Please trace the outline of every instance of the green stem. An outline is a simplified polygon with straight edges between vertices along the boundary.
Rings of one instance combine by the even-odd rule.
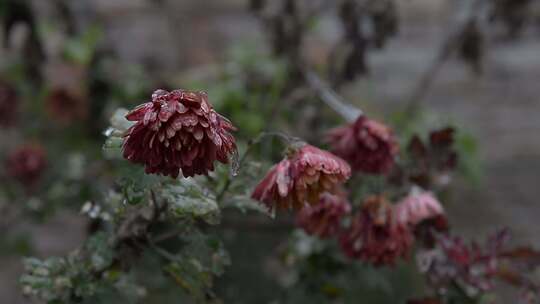
[[[262,142],[263,139],[270,137],[274,137],[278,138],[288,145],[301,141],[301,139],[293,137],[281,132],[277,132],[272,131],[268,132],[262,132],[255,138],[248,141],[247,147],[242,157],[239,161],[237,167],[239,173],[248,156],[256,145]],[[220,192],[217,196],[216,200],[219,202],[221,201],[228,190],[232,182],[232,177],[228,175],[225,184]]]

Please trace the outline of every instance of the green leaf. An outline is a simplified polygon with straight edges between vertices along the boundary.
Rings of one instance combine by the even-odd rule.
[[[204,234],[197,229],[193,229],[182,238],[186,243],[176,261],[165,267],[165,271],[173,278],[176,283],[192,296],[197,303],[208,303],[216,297],[212,294],[213,281],[214,277],[222,275],[225,267],[230,264],[230,258],[219,239]]]
[[[219,223],[220,215],[220,210],[214,196],[206,189],[202,188],[193,178],[179,180],[175,183],[171,183],[163,186],[160,191],[160,196],[167,200],[170,212],[175,216],[182,219],[189,218],[198,218],[202,219],[208,223],[214,225]]]
[[[134,123],[126,119],[125,116],[128,112],[125,108],[120,108],[115,111],[110,119],[110,127],[104,131],[104,134],[107,138],[103,146],[104,153],[106,158],[111,159],[118,159],[122,158],[121,154],[121,150],[123,141],[123,137],[126,132]]]

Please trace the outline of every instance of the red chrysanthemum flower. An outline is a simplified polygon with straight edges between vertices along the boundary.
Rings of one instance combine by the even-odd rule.
[[[12,126],[15,121],[18,104],[18,99],[16,90],[9,84],[1,80],[0,81],[0,127],[7,127]]]
[[[351,207],[346,198],[340,195],[335,195],[328,193],[323,193],[320,197],[320,202],[314,206],[309,205],[300,210],[297,216],[297,224],[301,227],[309,234],[324,238],[330,237],[336,235],[339,231],[342,217],[351,211]]]
[[[360,116],[355,122],[349,125],[334,129],[329,132],[327,137],[332,147],[332,152],[349,162],[353,170],[373,174],[386,174],[390,172],[394,165],[394,159],[398,151],[398,144],[396,139],[393,134],[392,130],[383,124],[374,120],[369,119],[364,116]]]
[[[135,163],[144,164],[146,173],[162,174],[177,178],[181,170],[184,177],[190,177],[196,175],[205,175],[214,170],[214,162],[228,163],[230,155],[236,151],[235,138],[229,133],[235,130],[231,122],[216,112],[209,103],[206,93],[177,90],[170,92],[163,90],[156,90],[152,96],[152,101],[141,105],[126,115],[126,119],[137,122],[128,131],[125,137],[123,145],[123,154],[125,158]]]
[[[405,224],[416,225],[426,220],[433,219],[444,214],[444,210],[441,204],[434,196],[431,192],[421,191],[417,189],[413,189],[410,194],[395,206],[395,212],[397,220]]]
[[[343,233],[340,239],[340,243],[345,254],[352,258],[357,258],[373,264],[376,266],[387,265],[393,265],[398,258],[403,257],[407,257],[413,243],[413,236],[408,226],[396,221],[394,215],[392,206],[382,197],[378,196],[372,196],[365,201],[360,212],[355,216],[349,229]]]
[[[27,186],[33,186],[39,179],[46,166],[46,152],[42,146],[35,144],[27,144],[17,148],[8,155],[6,162],[6,168],[9,175],[23,184]]]
[[[63,88],[54,88],[49,94],[46,99],[46,109],[48,113],[55,121],[63,125],[67,125],[77,121],[80,121],[86,119],[88,114],[88,104],[85,98],[79,93],[75,91]]]
[[[350,166],[342,159],[326,151],[321,150],[313,146],[305,144],[300,148],[291,152],[286,158],[272,168],[266,176],[259,184],[253,192],[251,197],[263,203],[271,210],[275,208],[280,209],[288,209],[293,208],[298,210],[302,208],[307,204],[313,205],[317,204],[321,193],[325,192],[336,193],[339,185],[346,181],[350,176],[351,172]]]

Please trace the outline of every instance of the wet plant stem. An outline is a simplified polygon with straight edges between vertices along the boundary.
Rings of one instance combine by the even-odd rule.
[[[262,142],[263,139],[270,138],[278,138],[282,141],[288,146],[295,143],[301,142],[302,140],[298,138],[290,136],[284,133],[280,132],[268,131],[270,132],[262,132],[256,137],[248,141],[246,150],[241,158],[238,162],[237,169],[239,173],[243,166],[248,156],[256,145]],[[216,199],[219,203],[221,201],[228,190],[232,182],[233,176],[228,175],[225,184],[222,189],[217,196]]]

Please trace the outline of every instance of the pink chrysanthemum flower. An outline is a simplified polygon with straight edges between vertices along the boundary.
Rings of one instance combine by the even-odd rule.
[[[47,164],[46,157],[46,152],[42,146],[35,144],[27,144],[17,148],[8,155],[6,162],[6,168],[9,175],[23,184],[27,186],[33,186],[39,179]]]
[[[360,116],[354,123],[331,130],[328,134],[328,140],[332,147],[332,152],[346,160],[351,166],[353,170],[371,174],[386,174],[390,172],[394,165],[394,159],[398,151],[398,144],[396,139],[393,134],[392,130],[382,123]]]
[[[392,207],[383,197],[377,196],[372,196],[365,201],[360,212],[355,216],[349,229],[343,233],[340,239],[341,246],[345,254],[351,258],[357,258],[370,263],[376,266],[387,265],[394,265],[397,259],[407,257],[414,241],[412,233],[407,226],[395,220]]]
[[[1,80],[0,81],[0,127],[8,127],[12,126],[15,121],[18,104],[18,100],[17,93],[13,87],[9,84]]]
[[[206,93],[177,90],[170,92],[163,90],[156,90],[152,96],[152,101],[141,105],[126,115],[126,119],[137,122],[128,131],[125,137],[123,145],[123,154],[125,158],[135,163],[144,164],[146,173],[162,174],[177,178],[181,170],[184,177],[190,177],[196,175],[205,175],[214,170],[214,162],[228,163],[230,155],[236,151],[235,139],[230,132],[235,130],[231,122],[216,112],[208,101]]]
[[[405,224],[412,225],[416,225],[426,220],[433,219],[444,214],[444,210],[441,204],[431,192],[427,192],[416,189],[413,189],[410,194],[395,206],[395,212],[397,220]]]
[[[254,191],[252,195],[253,198],[265,204],[271,210],[276,209],[288,209],[293,208],[297,210],[302,208],[307,204],[313,205],[317,204],[321,193],[325,192],[336,193],[339,185],[346,181],[350,176],[351,172],[350,166],[342,159],[326,151],[321,150],[313,146],[305,144],[300,148],[291,152],[287,157],[272,168],[266,176],[259,184]]]
[[[339,231],[342,218],[351,211],[351,207],[346,198],[340,195],[335,195],[328,193],[323,193],[320,197],[320,202],[314,206],[309,205],[300,210],[297,216],[297,224],[304,229],[308,234],[315,235],[321,238],[326,238],[336,235]]]

